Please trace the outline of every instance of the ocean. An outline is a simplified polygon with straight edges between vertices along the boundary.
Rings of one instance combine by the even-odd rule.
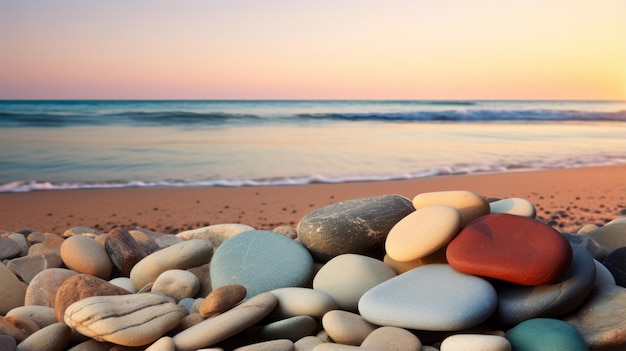
[[[406,179],[446,175],[579,167],[626,163],[626,101],[374,101],[312,101],[236,101],[158,101],[21,101],[0,101],[0,192],[88,188],[278,185]]]

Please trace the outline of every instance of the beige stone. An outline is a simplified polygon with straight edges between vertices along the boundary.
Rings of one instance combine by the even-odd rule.
[[[247,291],[244,286],[237,284],[229,284],[216,288],[203,299],[199,307],[199,313],[204,317],[212,316],[226,311],[240,302],[246,297]]]
[[[163,293],[177,301],[179,301],[185,298],[190,298],[195,296],[200,287],[200,283],[196,275],[185,270],[175,269],[171,269],[160,274],[155,281],[150,291]]]
[[[175,346],[175,345],[172,338],[168,336],[164,336],[159,339],[147,348],[146,347],[145,351],[176,351]]]
[[[24,305],[26,290],[24,286],[11,270],[1,263],[0,264],[0,315],[5,315],[10,310],[16,307]]]
[[[33,278],[26,291],[24,305],[37,305],[50,307],[54,308],[56,293],[61,284],[68,278],[79,273],[68,269],[60,268],[53,268],[51,269],[47,269],[39,273]]]
[[[318,337],[314,336],[306,336],[294,342],[294,351],[311,351],[318,345],[322,344],[323,342]]]
[[[395,327],[380,327],[369,334],[361,345],[361,347],[383,351],[420,351],[422,344],[417,337],[406,329]]]
[[[367,337],[367,336],[377,328],[374,324],[370,323],[358,314],[340,310],[334,310],[326,313],[322,319],[322,324],[324,329],[333,341],[341,344],[359,346]]]
[[[69,344],[71,335],[71,329],[63,323],[54,323],[35,332],[17,345],[17,351],[29,351],[33,350],[42,351],[62,351]]]
[[[512,348],[510,343],[505,337],[493,335],[471,334],[457,334],[445,338],[441,344],[440,349],[442,351],[459,351],[472,350],[495,351],[511,351]]]
[[[527,217],[531,218],[535,218],[536,214],[536,210],[533,204],[529,201],[525,199],[521,198],[506,198],[489,203],[490,209],[490,213],[505,213]]]
[[[413,260],[405,262],[399,262],[394,260],[386,254],[384,257],[383,262],[391,267],[397,274],[401,274],[410,270],[424,265],[436,263],[440,263],[447,264],[446,251],[447,245],[434,252],[427,256]]]
[[[272,314],[273,317],[282,318],[297,316],[309,316],[321,318],[326,313],[339,307],[334,299],[328,294],[320,290],[298,287],[287,287],[270,291],[278,298],[278,303]]]
[[[78,272],[92,275],[104,279],[108,279],[112,271],[112,264],[104,248],[96,241],[92,238],[80,235],[76,235],[66,239],[61,246],[61,257],[66,266],[71,269]]]
[[[49,325],[53,324],[57,322],[55,315],[55,311],[52,307],[32,305],[30,306],[20,306],[13,309],[9,311],[6,315],[8,317],[22,317],[29,318],[37,324],[39,328],[43,328]]]
[[[610,251],[626,246],[626,221],[618,221],[611,224],[605,225],[587,233],[587,235],[597,242],[599,244],[606,248]]]
[[[278,339],[252,344],[248,345],[234,349],[234,351],[290,351],[294,350],[294,344],[291,340],[285,339]]]
[[[198,239],[207,240],[211,242],[216,249],[223,242],[231,237],[246,231],[251,231],[256,229],[248,225],[232,223],[224,223],[222,224],[217,224],[204,227],[181,232],[175,235],[185,240]]]
[[[461,227],[463,227],[472,220],[489,213],[490,209],[489,203],[481,196],[470,191],[460,190],[454,190],[450,191],[443,191],[422,193],[415,196],[412,201],[415,208],[417,210],[425,207],[439,205],[446,205],[451,206],[460,211],[462,218]]]

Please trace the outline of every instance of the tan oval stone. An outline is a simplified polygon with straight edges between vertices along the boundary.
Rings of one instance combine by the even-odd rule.
[[[311,351],[318,345],[322,344],[322,340],[315,336],[307,336],[298,340],[294,343],[294,347],[295,351]]]
[[[406,216],[392,227],[385,241],[385,248],[387,253],[393,260],[401,262],[407,262],[427,256],[444,246],[456,235],[460,227],[461,219],[461,213],[454,207],[442,205],[421,208]]]
[[[92,238],[86,236],[78,235],[67,238],[61,246],[61,257],[67,267],[78,272],[92,275],[104,279],[108,279],[112,271],[112,264],[104,248],[96,241]]]
[[[156,292],[160,292],[178,301],[195,296],[199,289],[200,283],[197,277],[192,273],[185,270],[175,269],[168,270],[160,274],[155,281],[152,287],[151,291]]]
[[[229,284],[217,288],[207,295],[205,299],[202,302],[199,308],[199,313],[204,317],[209,317],[226,311],[240,302],[246,297],[247,291],[244,286],[237,284]]]
[[[222,224],[217,224],[204,227],[181,232],[175,235],[185,240],[198,239],[207,240],[211,242],[216,249],[223,242],[231,237],[246,231],[251,231],[256,229],[248,225],[232,223],[224,223]]]
[[[155,294],[146,293],[114,296],[93,296],[75,302],[66,309],[64,319],[65,323],[75,330],[84,335],[99,341],[106,341],[125,346],[141,346],[149,344],[155,341],[177,325],[186,314],[185,308],[172,303],[168,298]]]
[[[380,327],[368,335],[361,345],[361,347],[384,351],[420,351],[422,346],[420,340],[412,333],[405,329],[396,327]]]
[[[6,315],[8,317],[20,317],[29,318],[37,324],[39,328],[43,328],[49,325],[53,324],[57,322],[55,315],[55,311],[52,307],[32,305],[30,306],[20,306],[13,309],[9,311]]]
[[[175,349],[175,345],[172,338],[168,336],[164,336],[145,349],[145,351],[176,351]]]
[[[282,318],[297,316],[309,316],[321,318],[326,313],[339,307],[334,299],[328,294],[320,290],[298,287],[289,287],[272,290],[271,293],[277,296],[278,303],[271,316]]]
[[[334,310],[325,314],[322,319],[323,328],[334,341],[341,344],[359,346],[367,337],[367,336],[378,327],[373,324],[368,322],[364,318],[357,314],[341,310]]]
[[[47,269],[39,273],[33,278],[26,291],[24,305],[37,305],[50,307],[54,308],[56,293],[61,284],[68,278],[74,275],[79,274],[74,271],[62,268],[54,268],[50,269]]]
[[[17,351],[29,351],[33,350],[44,351],[62,351],[69,344],[71,335],[71,329],[63,323],[55,323],[41,329],[34,333],[17,345]]]
[[[396,261],[387,255],[385,255],[384,259],[384,263],[390,266],[397,274],[401,274],[410,270],[424,265],[436,263],[442,263],[447,264],[446,251],[447,245],[434,252],[427,256],[406,262],[402,262]]]
[[[10,310],[16,307],[24,305],[26,290],[24,286],[11,270],[1,263],[0,264],[0,287],[2,287],[0,290],[0,314],[5,315]]]
[[[252,344],[248,345],[234,349],[233,351],[290,351],[294,350],[294,344],[291,340],[285,339],[278,339]]]
[[[14,338],[18,343],[26,339],[30,335],[40,329],[36,323],[29,318],[24,316],[16,316],[12,317],[0,317],[0,334],[8,335]]]
[[[186,269],[202,265],[210,262],[213,252],[213,247],[209,241],[192,239],[163,249],[155,252],[147,256],[136,264],[130,272],[130,278],[134,285],[139,290],[146,285],[155,281],[161,273],[171,269]]]
[[[601,245],[607,248],[611,251],[626,246],[626,222],[622,221],[618,221],[611,224],[605,225],[587,233],[587,235]]]
[[[511,351],[511,345],[507,339],[501,336],[476,334],[456,334],[445,338],[441,344],[440,349],[442,351],[457,351],[474,350],[497,351]]]
[[[471,221],[490,212],[490,207],[488,202],[481,196],[470,191],[460,190],[454,190],[452,191],[444,191],[421,193],[414,197],[412,202],[416,210],[429,206],[442,205],[447,205],[456,208],[461,214],[461,228]]]

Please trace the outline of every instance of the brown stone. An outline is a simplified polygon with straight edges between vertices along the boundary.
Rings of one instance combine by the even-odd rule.
[[[7,351],[15,351],[16,349],[16,340],[12,336],[4,334],[0,334],[0,350]]]
[[[68,278],[61,284],[57,291],[55,298],[55,314],[58,322],[64,321],[64,313],[68,306],[77,301],[92,296],[101,296],[122,295],[131,294],[127,290],[112,284],[105,280],[86,274],[79,274]]]
[[[160,236],[158,234],[149,230],[140,228],[135,229],[128,231],[133,237],[140,245],[144,250],[147,255],[160,250],[161,249],[155,240]]]
[[[61,284],[68,278],[78,273],[74,272],[74,271],[62,268],[51,268],[38,273],[31,281],[26,291],[24,305],[34,305],[45,306],[54,308],[56,292]]]
[[[30,335],[17,346],[18,351],[25,350],[60,351],[64,350],[69,343],[71,335],[71,329],[63,323],[55,323],[39,330]]]
[[[0,334],[4,334],[12,336],[15,340],[19,343],[25,339],[30,335],[40,329],[39,327],[35,322],[28,318],[23,316],[18,317],[16,316],[14,317],[0,317]]]
[[[61,258],[55,254],[51,253],[45,256],[41,254],[29,255],[13,259],[8,262],[7,267],[10,269],[26,283],[30,283],[37,274],[48,268],[59,268],[62,263]]]
[[[246,296],[247,291],[244,286],[236,284],[231,284],[229,285],[225,285],[217,288],[207,295],[200,306],[199,313],[204,317],[209,317],[223,312],[231,308],[243,300]]]
[[[139,243],[138,243],[128,231],[122,228],[115,228],[109,232],[104,245],[106,251],[113,264],[124,276],[128,277],[134,265],[146,256],[146,253]]]

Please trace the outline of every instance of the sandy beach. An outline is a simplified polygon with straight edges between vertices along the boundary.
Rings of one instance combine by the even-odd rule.
[[[116,227],[134,228],[138,226],[163,233],[172,233],[219,223],[244,223],[259,229],[269,229],[281,225],[296,226],[299,220],[311,210],[344,200],[383,194],[398,194],[411,198],[422,192],[450,190],[469,190],[489,198],[521,197],[531,201],[536,206],[538,218],[545,220],[560,231],[571,232],[588,223],[601,225],[617,217],[626,216],[626,165],[549,170],[443,176],[410,180],[286,186],[155,188],[143,188],[92,190],[58,190],[0,194],[0,229],[10,231],[26,228],[61,234],[67,229],[81,225],[92,227],[104,232]]]

